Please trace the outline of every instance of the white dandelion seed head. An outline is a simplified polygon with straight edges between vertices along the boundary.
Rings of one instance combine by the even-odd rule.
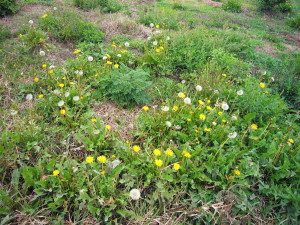
[[[219,90],[214,90],[215,95],[216,94],[219,94]]]
[[[167,106],[163,106],[161,109],[162,111],[167,112],[169,111],[169,107]]]
[[[227,111],[229,109],[229,105],[225,102],[224,101],[221,105],[221,108],[225,111]]]
[[[181,126],[180,125],[176,125],[174,128],[177,130],[180,130],[181,128]]]
[[[169,121],[166,121],[165,123],[167,127],[171,127],[172,125],[173,124]]]
[[[60,93],[61,92],[57,89],[56,88],[53,92],[54,94],[59,95]]]
[[[89,62],[92,62],[94,58],[92,56],[88,56],[87,59]]]
[[[80,97],[78,96],[74,96],[73,99],[75,102],[79,101]]]
[[[271,77],[271,82],[274,82],[275,80],[275,78],[273,77]]]
[[[124,45],[125,47],[129,47],[130,46],[129,42],[125,42]]]
[[[236,121],[238,119],[236,115],[232,115],[231,119],[234,121]]]
[[[150,27],[153,28],[155,26],[154,23],[150,23]]]
[[[191,99],[189,97],[185,97],[187,98],[184,98],[184,103],[188,105],[192,104],[191,103]]]
[[[45,56],[46,55],[45,51],[41,50],[39,52],[40,57],[41,56]]]
[[[53,10],[56,11],[57,9],[57,7],[53,7]]]
[[[186,83],[186,80],[182,80],[181,83],[184,84]]]
[[[19,112],[15,110],[10,110],[10,114],[13,116],[17,114]]]
[[[203,207],[202,205],[202,209],[205,211],[208,211],[209,210],[209,206],[204,205]]]
[[[150,36],[146,38],[148,39],[147,40],[149,41],[153,38]]]
[[[239,90],[235,93],[237,93],[237,95],[241,96],[245,93],[244,92],[243,90]]]
[[[27,94],[26,96],[26,100],[29,101],[31,101],[33,99],[33,95],[31,94]]]
[[[107,60],[108,57],[107,56],[103,56],[102,60],[103,58],[103,60]]]
[[[158,42],[156,41],[154,41],[152,42],[153,46],[157,46],[158,44]]]
[[[212,125],[215,126],[218,124],[216,122],[212,122]]]
[[[28,23],[31,25],[34,23],[33,20],[29,20]]]
[[[54,69],[56,67],[54,65],[50,65],[49,68],[50,69]]]
[[[76,173],[78,171],[78,167],[72,167],[73,172]]]
[[[228,134],[228,138],[233,139],[237,137],[237,132],[233,132]]]
[[[94,130],[93,133],[94,135],[98,135],[100,132],[100,130]]]
[[[71,92],[65,92],[65,96],[66,98],[69,97],[70,93]]]
[[[110,164],[109,164],[112,169],[116,168],[119,164],[120,166],[121,161],[118,159],[113,160]]]
[[[202,86],[198,85],[196,87],[196,91],[202,91],[203,90]]]
[[[62,100],[61,100],[56,104],[60,107],[62,107],[63,106],[65,102]]]
[[[168,37],[167,35],[166,40],[169,41],[170,39],[169,35]]]
[[[123,56],[121,54],[117,54],[117,57],[121,58]]]
[[[140,190],[138,189],[132,189],[129,194],[132,200],[136,200],[140,199],[141,195]]]
[[[81,70],[79,70],[78,73],[78,75],[82,76],[83,75],[83,71]]]

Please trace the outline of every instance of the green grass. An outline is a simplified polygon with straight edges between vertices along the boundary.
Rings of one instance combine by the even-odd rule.
[[[282,224],[287,223],[296,224],[299,210],[299,117],[300,89],[299,50],[291,38],[299,33],[288,25],[289,14],[263,15],[252,1],[241,1],[243,12],[237,13],[220,7],[216,8],[195,0],[182,1],[163,0],[139,5],[136,12],[130,12],[133,6],[125,2],[118,14],[107,15],[102,7],[84,7],[88,12],[75,8],[73,1],[64,2],[59,5],[51,1],[51,9],[44,12],[31,12],[29,7],[10,18],[13,26],[0,26],[0,220],[3,224],[18,223],[26,224],[31,222],[61,224],[74,223],[129,224],[150,224],[156,221],[175,224],[217,224],[230,223],[253,224],[265,223]],[[125,34],[112,22],[124,11],[137,25],[131,29],[139,29],[148,34],[149,38]],[[108,41],[101,27],[107,25],[118,34]],[[23,4],[44,4],[43,1],[27,1]],[[61,52],[53,51],[53,46],[61,47]],[[142,196],[133,196],[133,191],[140,192]],[[28,24],[29,19],[34,19],[33,25]],[[104,4],[114,4],[109,0]]]

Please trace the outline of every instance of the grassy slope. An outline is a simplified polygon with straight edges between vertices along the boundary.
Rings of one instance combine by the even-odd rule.
[[[16,183],[10,181],[10,175],[19,164],[34,165],[40,156],[47,158],[41,151],[58,156],[62,153],[63,149],[74,149],[79,148],[79,153],[68,152],[70,158],[83,158],[80,151],[84,151],[78,143],[73,143],[71,138],[63,128],[40,119],[40,115],[36,111],[34,103],[25,103],[24,99],[33,82],[32,78],[42,72],[41,66],[46,60],[48,64],[53,63],[57,64],[61,63],[61,59],[72,58],[72,55],[60,56],[59,51],[62,47],[71,52],[74,44],[68,45],[64,44],[60,45],[57,40],[50,38],[49,43],[49,52],[57,51],[58,57],[53,59],[45,59],[38,56],[37,51],[33,54],[24,50],[18,36],[18,31],[30,18],[35,20],[42,14],[43,10],[38,13],[34,10],[22,11],[11,19],[14,29],[11,38],[2,41],[0,50],[1,82],[0,90],[1,96],[0,103],[1,107],[0,112],[1,117],[0,130],[9,133],[9,130],[15,130],[12,138],[16,140],[11,147],[16,149],[16,154],[11,155],[15,158],[4,161],[5,167],[0,170],[3,178],[0,182],[2,197],[8,189],[14,194],[19,184],[16,177]],[[272,17],[263,15],[255,11],[255,7],[250,0],[244,3],[245,12],[239,14],[227,12],[219,8],[214,8],[196,0],[184,1],[185,10],[181,11],[172,8],[173,1],[165,1],[154,3],[152,9],[148,4],[138,7],[139,11],[147,10],[150,16],[142,22],[148,22],[161,23],[157,21],[150,21],[151,18],[162,19],[163,23],[169,24],[172,30],[168,31],[171,36],[184,32],[188,32],[192,29],[200,29],[216,32],[220,35],[219,39],[228,38],[236,35],[241,36],[247,45],[244,52],[238,52],[236,57],[251,65],[252,74],[260,78],[265,78],[261,75],[265,69],[268,77],[275,77],[274,89],[281,93],[292,106],[297,107],[300,99],[293,99],[297,93],[295,85],[295,75],[291,69],[290,63],[293,58],[293,54],[299,54],[299,43],[288,37],[295,37],[300,34],[287,26],[281,16]],[[39,205],[27,203],[31,196],[26,191],[16,194],[17,205],[7,196],[5,203],[4,213],[7,212],[7,219],[13,219],[20,223],[37,219],[44,220],[39,215],[45,216],[45,221],[51,221],[51,214],[43,207],[44,212],[39,212]],[[172,88],[177,81],[171,77],[154,80],[154,84],[160,93],[154,91],[153,96],[159,101],[166,96],[172,96],[177,91]],[[141,215],[149,210],[148,220],[152,221],[157,216],[163,218],[171,215],[156,215],[155,208],[147,209],[148,205],[130,206],[136,215],[130,215],[133,220],[140,221],[147,223]],[[94,14],[80,11],[74,8],[71,1],[49,3],[50,7],[56,6],[60,8],[73,9],[87,19],[95,22]],[[141,21],[139,17],[135,17],[134,25],[127,27],[137,29]],[[153,14],[152,10],[160,12],[166,10],[162,15],[167,15],[164,19]],[[133,31],[133,36],[125,37],[135,41],[138,49],[140,42],[135,36]],[[189,74],[180,74],[178,79],[191,79]],[[122,14],[127,14],[133,6],[129,4],[128,8],[123,9]],[[11,116],[11,109],[20,111],[16,116]],[[86,218],[85,212],[81,212],[81,217],[93,222],[91,218]],[[58,223],[65,218],[56,218]],[[40,4],[40,1],[30,2]],[[168,205],[170,213],[172,207]],[[105,20],[106,15],[101,13]],[[104,25],[98,22],[97,26]],[[15,209],[22,211],[16,213]],[[97,9],[95,14],[99,15]],[[1,153],[5,149],[0,149]],[[31,155],[31,150],[35,155]]]

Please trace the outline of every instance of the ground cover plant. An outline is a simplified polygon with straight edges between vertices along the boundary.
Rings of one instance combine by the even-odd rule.
[[[299,195],[300,106],[300,51],[297,17],[300,4],[296,1],[226,1],[171,0],[149,1],[17,1],[15,14],[0,18],[0,224],[298,224],[300,201]],[[263,6],[271,4],[276,5],[276,11]],[[6,8],[8,2],[0,3],[1,9]],[[130,28],[124,30],[129,20]]]

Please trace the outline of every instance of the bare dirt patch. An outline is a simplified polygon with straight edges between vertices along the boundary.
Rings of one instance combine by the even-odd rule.
[[[10,29],[12,33],[15,33],[20,27],[21,26],[30,20],[35,20],[42,14],[50,9],[50,6],[40,5],[25,5],[18,13],[12,16],[8,16],[0,19],[0,24],[2,24],[6,26]]]
[[[222,4],[224,3],[218,2],[217,2],[210,0],[203,0],[204,3],[211,6],[216,7],[222,7]]]
[[[105,102],[94,106],[95,115],[103,120],[104,124],[109,124],[112,128],[112,130],[116,132],[122,139],[126,140],[131,138],[132,136],[131,132],[135,129],[135,122],[140,111],[140,109],[136,109],[130,110],[121,108],[110,102]]]
[[[133,20],[129,17],[121,13],[116,13],[118,14],[107,14],[103,20],[101,22],[101,26],[104,31],[106,34],[106,39],[109,40],[114,36],[118,34],[121,34],[130,36],[143,39],[148,37],[151,33],[151,29],[142,25],[138,24]]]
[[[49,61],[54,64],[59,65],[63,64],[67,59],[72,58],[73,54],[72,53],[73,48],[74,50],[74,45],[71,43],[61,43],[54,40],[51,40],[51,42],[52,46],[50,50],[47,54],[47,56],[46,56]]]
[[[265,53],[274,57],[278,56],[277,55],[277,50],[271,45],[273,44],[267,43],[266,43],[262,46],[260,46],[256,47],[256,51]]]
[[[295,44],[299,49],[300,47],[300,33],[298,33],[294,35],[292,34],[290,34],[286,35],[286,39],[291,42]]]

